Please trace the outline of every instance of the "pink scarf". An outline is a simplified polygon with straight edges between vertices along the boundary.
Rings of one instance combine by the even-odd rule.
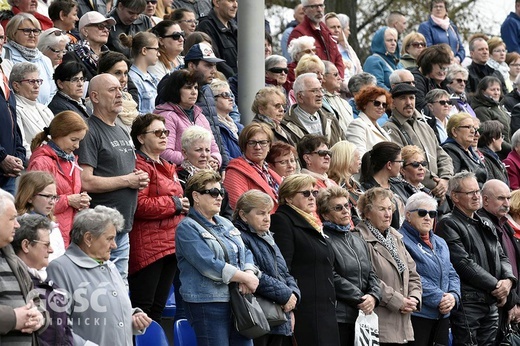
[[[431,16],[432,20],[439,26],[444,30],[446,31],[449,29],[450,25],[450,20],[448,16],[447,16],[444,18],[439,18],[432,15]]]

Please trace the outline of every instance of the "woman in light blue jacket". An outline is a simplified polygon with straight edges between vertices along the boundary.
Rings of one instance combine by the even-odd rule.
[[[450,311],[457,308],[460,301],[460,280],[450,261],[450,253],[445,240],[434,234],[432,229],[434,220],[437,215],[437,203],[434,198],[423,192],[419,192],[409,197],[405,209],[406,219],[399,230],[403,235],[403,241],[407,250],[416,263],[416,269],[421,278],[423,292],[421,310],[413,313],[411,319],[415,337],[415,345],[419,346],[436,344],[448,345],[448,335]]]
[[[195,332],[198,346],[252,346],[252,340],[245,338],[237,332],[232,319],[228,283],[237,282],[243,294],[253,293],[259,284],[258,271],[254,264],[253,256],[243,243],[240,233],[230,221],[218,215],[224,194],[220,182],[221,176],[213,170],[199,170],[188,180],[185,190],[185,195],[189,200],[191,208],[187,216],[178,225],[175,238],[176,242],[176,252],[181,284],[180,292],[183,299],[187,317]]]

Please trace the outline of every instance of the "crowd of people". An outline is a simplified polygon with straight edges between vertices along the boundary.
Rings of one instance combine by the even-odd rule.
[[[274,48],[267,20],[265,40],[265,87],[255,92],[253,105],[238,104],[238,49],[237,0],[122,0],[116,1],[54,0],[48,3],[12,0],[0,26],[0,207],[0,343],[23,345],[133,345],[133,335],[143,334],[152,321],[160,322],[173,284],[176,301],[176,319],[187,318],[200,345],[312,346],[354,345],[357,315],[377,313],[380,345],[448,345],[450,328],[454,345],[498,345],[508,331],[520,322],[520,90],[520,0],[502,26],[501,37],[470,36],[468,56],[456,24],[449,17],[447,0],[430,0],[430,17],[411,31],[405,13],[390,12],[386,24],[375,32],[365,62],[348,43],[350,19],[344,14],[325,11],[325,0],[302,0],[282,35],[281,46]],[[229,287],[236,285],[242,294],[254,294],[281,308],[287,320],[253,341],[237,331],[232,317]],[[240,112],[249,107],[255,115],[251,123],[244,123]]]

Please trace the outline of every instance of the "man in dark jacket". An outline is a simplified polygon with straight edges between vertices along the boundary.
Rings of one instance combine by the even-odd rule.
[[[476,93],[477,87],[480,81],[487,76],[496,76],[501,82],[502,94],[506,94],[506,88],[504,79],[501,73],[486,64],[489,59],[489,48],[485,36],[478,35],[474,35],[469,44],[470,55],[472,62],[468,67],[469,76],[466,88],[466,92],[472,94]]]
[[[498,307],[504,306],[510,291],[518,282],[513,273],[511,265],[500,244],[495,229],[492,224],[481,217],[476,213],[481,207],[480,189],[474,174],[470,172],[462,172],[456,174],[449,182],[448,192],[454,205],[453,212],[448,214],[439,221],[436,233],[447,241],[450,252],[450,258],[454,268],[460,276],[462,301],[461,308],[451,313],[451,326],[454,339],[454,345],[494,345],[498,328]]]
[[[237,0],[213,0],[213,8],[207,16],[201,18],[196,30],[204,32],[211,37],[216,56],[226,61],[217,65],[218,70],[223,73],[228,78],[238,73],[237,57],[238,53],[238,28],[235,19],[237,13],[238,5]]]
[[[146,0],[119,0],[116,7],[106,15],[107,17],[111,17],[117,22],[113,30],[110,30],[109,37],[107,45],[110,50],[117,51],[122,53],[130,59],[130,48],[124,47],[119,39],[119,35],[123,33],[132,36],[140,32],[144,32],[152,28],[153,25],[149,17],[143,14],[142,13],[146,7]]]

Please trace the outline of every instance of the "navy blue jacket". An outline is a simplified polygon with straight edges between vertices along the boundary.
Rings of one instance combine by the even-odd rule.
[[[418,231],[413,228],[411,224],[405,221],[399,231],[403,236],[403,241],[407,250],[416,263],[416,269],[421,278],[422,289],[423,289],[421,310],[412,314],[415,316],[428,319],[448,318],[450,314],[442,315],[440,313],[438,307],[444,293],[452,293],[456,301],[455,310],[460,300],[460,279],[450,260],[450,253],[446,241],[430,231],[430,241],[433,246],[432,250],[420,237]]]
[[[450,20],[450,25],[448,29],[449,30],[445,30],[432,21],[431,15],[428,20],[424,22],[419,25],[418,32],[424,35],[426,39],[426,43],[428,47],[432,45],[444,43],[448,44],[451,48],[455,56],[459,58],[462,63],[465,57],[465,50],[460,35],[459,35],[457,26]]]
[[[262,273],[259,280],[259,285],[255,293],[272,300],[278,304],[284,305],[289,299],[293,292],[300,301],[300,291],[293,276],[291,276],[288,269],[285,261],[277,245],[272,246],[251,230],[249,226],[240,220],[235,220],[234,224],[241,232],[242,239],[247,248],[252,252],[255,264]],[[292,335],[289,314],[287,314],[288,320],[285,324],[272,328],[270,334]]]
[[[503,23],[501,27],[501,36],[506,45],[509,52],[515,52],[520,53],[520,17],[515,12],[511,12],[507,17]]]
[[[242,153],[238,144],[238,139],[227,126],[220,122],[219,121],[219,126],[223,144],[227,155],[229,159],[233,159],[241,156]],[[242,124],[234,122],[238,128],[238,133],[240,133],[244,126]]]
[[[5,159],[7,155],[11,155],[21,159],[22,159],[25,164],[26,156],[26,151],[22,143],[22,138],[20,130],[17,125],[16,102],[14,95],[12,91],[9,100],[5,100],[4,93],[0,91],[0,163]],[[0,167],[0,188],[4,186],[10,178],[4,175],[3,171]]]

